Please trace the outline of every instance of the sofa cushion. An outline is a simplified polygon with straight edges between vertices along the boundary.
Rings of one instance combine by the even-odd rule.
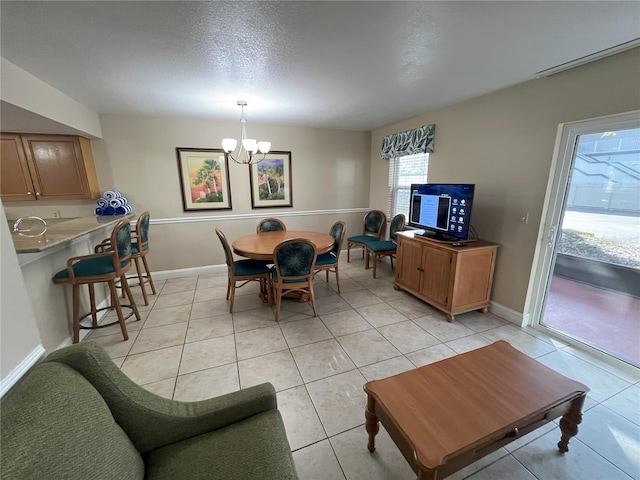
[[[112,478],[123,479],[142,479],[144,475],[144,464],[142,458],[120,426],[116,423],[103,399],[90,383],[78,372],[63,364],[51,362],[38,365],[6,395],[1,404],[1,429],[2,479],[33,478],[70,479]]]
[[[155,450],[147,456],[147,480],[165,480],[181,478],[192,480],[206,479],[243,480],[249,479],[276,480],[297,479],[290,449],[280,414],[277,410],[271,410],[221,429],[203,434],[184,441]]]

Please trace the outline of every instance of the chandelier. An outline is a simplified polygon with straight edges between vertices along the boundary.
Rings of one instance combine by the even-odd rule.
[[[258,163],[263,160],[270,149],[272,143],[263,141],[257,141],[253,139],[246,138],[246,117],[244,112],[244,108],[248,103],[244,101],[238,101],[237,105],[241,107],[241,114],[240,118],[241,126],[241,139],[239,147],[235,152],[238,142],[236,139],[226,138],[222,140],[222,148],[232,161],[239,164],[253,164]],[[262,154],[261,159],[256,153]]]

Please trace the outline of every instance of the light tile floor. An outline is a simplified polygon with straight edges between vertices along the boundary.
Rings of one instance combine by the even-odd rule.
[[[387,262],[380,267],[377,281],[359,258],[350,263],[340,259],[341,296],[335,290],[335,276],[331,273],[328,285],[320,274],[315,287],[319,317],[314,318],[309,304],[283,300],[281,321],[276,325],[271,309],[259,300],[257,284],[238,289],[233,314],[229,314],[226,296],[226,274],[176,278],[157,283],[158,295],[150,297],[151,306],[140,306],[142,321],[128,323],[130,340],[123,342],[117,325],[92,332],[86,339],[101,343],[121,369],[144,388],[168,398],[189,401],[217,396],[269,380],[275,387],[300,479],[305,480],[411,479],[416,477],[382,427],[379,432],[375,454],[368,453],[364,419],[366,397],[362,387],[366,381],[389,376],[503,339],[540,362],[590,387],[579,435],[571,440],[569,453],[561,456],[555,447],[560,435],[557,421],[527,435],[449,477],[453,479],[587,479],[602,480],[640,478],[640,373],[621,372],[596,358],[529,328],[521,329],[492,314],[468,313],[457,317],[454,323],[446,322],[443,314],[409,295],[392,289],[393,274]]]

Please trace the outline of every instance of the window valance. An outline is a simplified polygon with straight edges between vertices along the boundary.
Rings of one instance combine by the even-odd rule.
[[[418,128],[390,135],[383,138],[381,149],[381,158],[387,160],[392,158],[420,153],[433,153],[433,145],[435,129],[435,124],[429,124]]]

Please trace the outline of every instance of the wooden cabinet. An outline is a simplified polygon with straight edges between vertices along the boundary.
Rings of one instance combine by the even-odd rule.
[[[90,142],[87,138],[77,136],[1,133],[0,184],[0,195],[3,201],[37,200],[72,200],[97,198],[100,194]]]
[[[496,256],[498,245],[482,240],[468,242],[466,246],[454,247],[447,243],[438,242],[415,235],[415,232],[407,231],[398,234],[397,264],[394,287],[408,292],[446,313],[448,321],[454,321],[455,315],[474,310],[488,311]]]
[[[0,193],[3,201],[35,200],[35,191],[33,187],[26,158],[19,134],[6,133],[2,133],[0,139]]]

